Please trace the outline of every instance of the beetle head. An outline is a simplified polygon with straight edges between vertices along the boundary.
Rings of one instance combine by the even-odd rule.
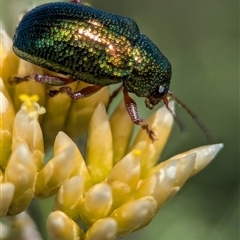
[[[167,98],[169,91],[169,84],[165,84],[161,84],[160,85],[155,91],[150,93],[150,95],[146,97],[145,102],[146,107],[150,109],[153,109],[155,105],[156,105],[161,101],[163,100],[165,102]]]
[[[169,111],[182,131],[184,127],[180,120],[177,118],[168,105],[168,99],[171,98],[175,100],[180,106],[186,110],[188,114],[192,117],[205,134],[208,139],[211,139],[211,136],[208,130],[202,122],[198,118],[196,114],[185,104],[172,93],[169,89],[171,77],[171,65],[167,58],[163,55],[160,51],[149,38],[142,34],[141,34],[134,46],[133,53],[133,70],[128,80],[123,83],[124,88],[128,91],[134,93],[140,97],[146,97],[145,104],[147,108],[151,109],[155,106],[162,100],[164,104]]]
[[[134,46],[132,53],[133,69],[128,81],[124,82],[124,86],[127,91],[135,93],[138,97],[146,97],[145,103],[147,108],[152,109],[156,105],[162,100],[166,102],[169,91],[169,87],[171,78],[171,65],[167,58],[165,57],[157,47],[149,38],[142,34],[141,34]]]

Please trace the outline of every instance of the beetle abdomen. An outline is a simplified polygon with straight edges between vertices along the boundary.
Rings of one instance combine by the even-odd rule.
[[[106,85],[122,81],[131,73],[133,64],[132,55],[133,46],[140,34],[137,25],[133,20],[101,11],[81,4],[69,3],[49,3],[37,7],[25,15],[19,25],[16,31],[13,42],[13,48],[16,54],[20,57],[35,64],[56,72],[64,74],[89,83],[97,83],[99,85]]]

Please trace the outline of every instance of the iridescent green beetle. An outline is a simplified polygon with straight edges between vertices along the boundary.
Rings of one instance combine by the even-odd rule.
[[[139,32],[138,26],[132,19],[105,12],[82,4],[76,1],[68,3],[62,2],[49,3],[36,7],[25,15],[17,27],[13,40],[13,50],[19,57],[39,66],[68,76],[64,78],[48,75],[35,74],[21,78],[15,78],[15,81],[25,81],[31,79],[43,83],[56,86],[62,86],[57,90],[49,91],[50,97],[60,93],[65,93],[75,100],[87,97],[97,92],[103,87],[111,84],[122,83],[125,106],[133,123],[139,125],[146,130],[151,140],[154,141],[156,137],[154,133],[149,127],[147,122],[139,117],[137,106],[135,102],[127,93],[133,93],[140,97],[146,97],[145,104],[150,110],[162,100],[168,109],[168,96],[172,95],[169,90],[171,75],[171,64],[149,38]],[[63,86],[78,80],[93,84],[76,92],[72,92],[71,87]]]

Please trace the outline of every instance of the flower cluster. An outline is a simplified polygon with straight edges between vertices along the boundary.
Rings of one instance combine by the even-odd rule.
[[[148,120],[151,127],[158,136],[158,140],[152,143],[144,130],[140,130],[131,143],[133,126],[122,102],[109,119],[105,109],[109,96],[109,89],[106,88],[89,98],[73,102],[65,95],[59,95],[49,100],[46,96],[46,86],[31,81],[10,87],[7,80],[14,76],[25,76],[35,72],[40,73],[44,70],[18,59],[11,50],[11,41],[3,30],[1,35],[0,96],[1,102],[0,143],[0,217],[13,216],[23,224],[22,232],[29,228],[37,234],[26,215],[26,210],[33,198],[41,199],[55,196],[53,210],[49,215],[46,223],[48,232],[52,239],[99,239],[110,240],[127,235],[148,225],[164,203],[174,196],[180,189],[188,178],[200,171],[211,161],[224,145],[218,144],[202,146],[180,154],[157,164],[158,160],[170,134],[173,121],[172,116],[164,106],[156,111]],[[46,158],[44,148],[53,153],[52,157],[45,163]],[[71,86],[72,88],[83,87],[84,83],[79,83]],[[77,145],[73,140],[78,136],[85,136],[80,139]],[[171,101],[170,107],[174,112],[174,105]],[[12,234],[6,230],[6,238]],[[80,145],[83,149],[79,150]]]

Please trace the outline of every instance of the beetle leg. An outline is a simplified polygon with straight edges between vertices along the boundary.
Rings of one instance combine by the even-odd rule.
[[[71,99],[75,100],[88,97],[99,91],[104,86],[90,85],[92,86],[88,86],[78,91],[74,92],[71,91],[73,90],[69,87],[62,87],[57,90],[51,90],[48,92],[50,97],[53,97],[59,93],[66,93]]]
[[[54,86],[60,86],[67,85],[73,82],[77,81],[77,80],[70,78],[66,78],[58,76],[51,75],[45,74],[34,74],[34,73],[28,76],[20,77],[14,77],[9,79],[9,83],[12,84],[18,84],[22,82],[33,80],[34,80],[37,82],[46,84]]]
[[[12,85],[22,83],[22,82],[26,82],[31,80],[33,79],[29,76],[25,76],[23,77],[15,77],[9,78],[8,83]]]
[[[60,86],[67,85],[76,81],[78,80],[71,78],[70,78],[51,75],[45,74],[31,74],[30,78],[31,77],[37,82],[38,82],[46,84],[53,86]]]
[[[157,140],[155,133],[150,129],[148,123],[143,119],[139,117],[139,115],[137,105],[135,101],[129,96],[127,91],[124,89],[123,88],[124,97],[124,101],[126,109],[133,123],[137,125],[141,126],[142,129],[145,129],[149,137],[152,141],[153,143],[156,139]]]

